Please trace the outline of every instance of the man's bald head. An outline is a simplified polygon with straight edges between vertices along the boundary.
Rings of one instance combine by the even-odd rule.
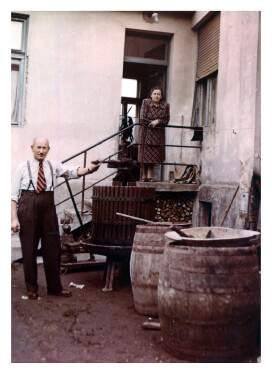
[[[32,146],[34,146],[36,142],[40,142],[47,143],[47,144],[49,148],[49,140],[47,138],[41,137],[35,137],[33,140]]]

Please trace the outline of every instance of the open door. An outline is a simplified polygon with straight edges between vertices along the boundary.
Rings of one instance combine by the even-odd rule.
[[[134,123],[139,123],[140,110],[143,99],[148,97],[152,87],[157,86],[162,87],[166,99],[167,75],[169,47],[171,35],[163,33],[162,34],[131,30],[127,30],[126,33],[124,53],[123,78],[123,86],[130,82],[134,88],[133,80],[137,86],[136,92],[133,88],[131,93],[122,94],[121,101],[121,122],[128,114],[132,119]],[[133,133],[134,139],[134,143],[138,143],[138,126],[136,126]],[[134,158],[137,151],[137,145],[134,151]]]

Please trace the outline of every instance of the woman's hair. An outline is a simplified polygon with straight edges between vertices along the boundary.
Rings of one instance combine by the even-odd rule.
[[[156,86],[152,88],[151,88],[150,92],[149,96],[150,94],[150,98],[154,90],[160,90],[161,92],[161,96],[162,94],[161,100],[165,99],[164,98],[163,91],[161,87],[157,86]]]

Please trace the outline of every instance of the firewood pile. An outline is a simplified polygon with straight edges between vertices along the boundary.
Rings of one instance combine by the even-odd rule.
[[[155,221],[160,222],[170,221],[171,222],[178,222],[191,223],[192,219],[193,203],[193,197],[188,197],[183,195],[181,196],[173,197],[173,195],[169,196],[162,196],[164,195],[156,197],[155,216]]]

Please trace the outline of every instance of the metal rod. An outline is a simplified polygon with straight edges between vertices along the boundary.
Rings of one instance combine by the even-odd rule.
[[[116,215],[122,216],[128,218],[129,218],[140,221],[152,224],[157,224],[153,221],[148,220],[141,218],[132,216],[117,212],[116,211]]]
[[[230,201],[226,210],[222,219],[220,223],[220,227],[222,226],[229,211],[233,201],[237,193],[239,188],[239,184],[238,184],[234,192]]]
[[[132,216],[125,214],[117,212],[116,211],[116,215],[122,216],[128,218],[135,220],[141,221],[147,223],[154,225],[170,225],[168,226],[172,225],[172,223],[168,223],[164,222],[165,223],[156,222],[148,220],[138,217]]]
[[[64,163],[76,157],[77,157],[83,153],[88,151],[92,149],[110,139],[122,133],[135,126],[139,126],[142,124],[140,124],[136,123],[138,124],[133,124],[129,126],[124,129],[119,131],[104,139],[91,146],[80,152],[62,161],[62,163]],[[195,129],[194,127],[186,126],[179,126],[169,125],[165,127],[172,128],[188,129],[196,131],[202,131],[202,129]]]
[[[164,127],[167,128],[175,128],[184,129],[188,129],[196,131],[203,131],[203,128],[188,126],[178,126],[172,125],[168,125]],[[141,124],[140,123],[136,123],[133,125],[137,126],[141,126]]]
[[[189,238],[193,238],[193,236],[191,235],[186,234],[186,233],[181,230],[176,226],[175,225],[171,225],[170,228],[172,230],[178,234],[179,236]]]
[[[181,145],[171,145],[167,144],[164,146],[169,147],[173,147],[188,148],[197,148],[201,149],[201,146],[195,146]]]
[[[70,193],[70,197],[72,200],[73,205],[76,212],[76,214],[80,224],[80,226],[84,226],[83,225],[80,214],[79,214],[74,198],[74,196],[73,196],[71,188],[67,179],[65,180],[69,193]]]
[[[201,146],[193,146],[183,145],[179,145],[163,144],[159,144],[155,146],[175,147],[182,148],[196,148],[201,149]],[[136,143],[133,145],[147,145],[151,146],[149,144],[145,143]]]
[[[178,163],[169,163],[165,162],[167,163],[161,163],[164,165],[171,165],[186,166],[199,166],[196,164],[192,164]]]
[[[88,187],[85,188],[85,191],[89,189],[95,185],[108,178],[113,175],[117,173],[117,171],[114,172],[110,174],[98,181],[94,183]],[[54,205],[57,206],[69,200],[70,198],[70,197]],[[71,198],[80,194],[81,192],[81,191],[73,195],[71,195]]]
[[[78,153],[68,158],[61,162],[64,163],[82,154],[83,153],[88,151],[103,143],[108,140],[126,131],[134,126],[134,124],[131,125],[124,129],[115,133],[112,135],[100,141],[93,145]]]
[[[135,220],[136,220],[150,224],[158,226],[169,226],[172,230],[172,225],[174,228],[173,222],[156,222],[148,220],[142,218],[129,215],[122,213],[116,212],[116,215],[122,216],[128,218]],[[178,229],[178,227],[183,226],[188,226],[188,223],[184,223],[186,224],[179,224],[176,226],[175,227],[176,228]]]
[[[107,163],[107,161],[105,160],[109,159],[114,156],[122,152],[122,150],[118,151],[106,157],[102,162],[103,163]],[[61,182],[54,187],[56,188],[60,186],[66,182],[64,181],[62,182]],[[132,144],[128,146],[128,148],[132,146],[134,144]]]
[[[81,215],[83,214],[84,206],[84,199],[85,183],[85,175],[83,176],[82,187],[82,191],[81,206]],[[84,158],[83,167],[86,168],[86,164],[87,152],[84,152]]]
[[[165,165],[172,165],[187,166],[197,166],[197,164],[193,164],[177,163],[176,162],[170,163],[166,163],[162,162],[164,163],[156,163],[156,164],[164,166]],[[106,164],[110,161],[103,160],[103,161],[101,162]],[[113,160],[111,161],[115,161],[117,160]]]
[[[195,131],[201,131],[202,133],[203,129],[204,128],[198,128],[190,126],[181,126],[167,125],[166,128],[168,127],[170,128],[174,128],[189,129]]]

